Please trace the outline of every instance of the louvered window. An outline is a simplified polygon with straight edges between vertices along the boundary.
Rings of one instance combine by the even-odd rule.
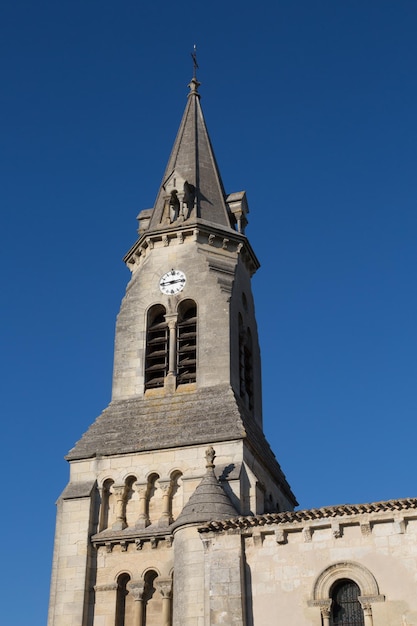
[[[177,326],[177,383],[180,384],[195,382],[196,378],[197,350],[197,313],[196,304],[192,301],[186,301],[181,304]]]
[[[169,358],[169,331],[167,323],[165,319],[165,308],[160,305],[157,305],[148,312],[148,321],[146,347],[145,372],[145,389],[160,387],[164,386],[164,379],[168,372]]]
[[[331,626],[364,626],[364,616],[362,608],[358,599],[360,592],[359,588],[353,581],[345,579],[337,582],[333,588],[332,592]]]

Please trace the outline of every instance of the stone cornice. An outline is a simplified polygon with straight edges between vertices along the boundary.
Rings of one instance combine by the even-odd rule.
[[[91,541],[94,547],[98,548],[104,545],[109,553],[115,545],[120,545],[122,551],[127,551],[130,544],[134,545],[136,550],[142,550],[144,544],[148,544],[153,549],[158,547],[162,542],[166,547],[171,547],[173,540],[172,532],[169,528],[161,529],[148,527],[144,529],[134,528],[135,527],[119,531],[106,530],[92,536]]]
[[[174,245],[182,245],[187,240],[191,240],[201,245],[206,245],[229,253],[240,254],[252,275],[256,272],[260,265],[258,260],[249,242],[245,236],[233,230],[224,230],[201,221],[181,227],[163,229],[146,233],[140,237],[127,253],[123,260],[131,271],[135,271],[150,252],[156,247],[161,246],[166,247]]]
[[[360,516],[376,514],[384,514],[384,520],[388,518],[393,520],[400,516],[407,511],[413,512],[417,518],[417,497],[407,499],[394,500],[354,505],[340,505],[297,511],[291,511],[279,513],[270,513],[253,516],[240,516],[225,520],[214,520],[199,528],[199,533],[212,532],[220,532],[228,530],[242,530],[277,524],[300,524],[304,525],[321,521],[326,522],[331,526],[333,518],[351,518],[355,516]]]

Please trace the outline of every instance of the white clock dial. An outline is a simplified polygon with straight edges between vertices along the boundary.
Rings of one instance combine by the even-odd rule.
[[[159,285],[161,292],[167,295],[174,295],[180,292],[184,288],[186,281],[186,277],[183,271],[173,269],[163,275],[159,281]]]

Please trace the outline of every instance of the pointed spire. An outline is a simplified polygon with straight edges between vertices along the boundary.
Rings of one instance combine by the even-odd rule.
[[[196,76],[197,62],[193,53],[194,73],[189,85],[187,103],[176,139],[172,150],[150,219],[148,230],[160,230],[169,227],[178,227],[183,222],[188,224],[201,220],[215,226],[228,229],[234,228],[234,218],[231,214],[226,200],[226,196],[200,104],[199,82]]]
[[[177,519],[171,527],[174,528],[188,524],[203,523],[217,519],[225,519],[234,517],[238,515],[228,496],[217,479],[214,472],[215,465],[214,464],[215,452],[211,445],[205,452],[206,460],[206,473],[185,506]]]

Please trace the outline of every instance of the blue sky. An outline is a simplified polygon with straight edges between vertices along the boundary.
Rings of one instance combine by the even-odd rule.
[[[192,69],[190,51],[197,42],[203,108],[227,192],[246,189],[250,206],[248,236],[263,266],[253,280],[263,361],[264,421],[266,434],[302,507],[381,500],[417,495],[414,468],[417,402],[416,188],[417,142],[417,3],[413,0],[278,0],[267,2],[164,2],[65,0],[15,0],[0,5],[1,94],[0,99],[1,312],[1,361],[3,389],[3,452],[1,460],[4,489],[2,525],[5,558],[0,588],[4,597],[2,616],[10,626],[46,624],[56,499],[68,480],[68,469],[63,457],[110,400],[114,322],[130,274],[120,260],[136,238],[136,214],[153,204],[183,110]]]

